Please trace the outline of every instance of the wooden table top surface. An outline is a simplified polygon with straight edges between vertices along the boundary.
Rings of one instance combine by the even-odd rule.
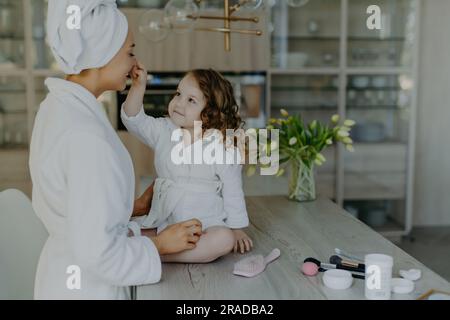
[[[391,299],[414,299],[431,289],[450,292],[450,284],[445,280],[388,240],[326,198],[319,198],[315,201],[303,203],[290,201],[284,196],[246,197],[247,209],[251,223],[247,231],[254,243],[253,251],[244,255],[232,253],[209,264],[163,264],[161,281],[157,284],[138,286],[136,291],[137,299],[201,299],[224,300],[285,299],[364,299],[364,280],[355,279],[351,288],[346,290],[334,290],[324,287],[322,280],[322,273],[314,277],[308,277],[302,274],[300,270],[304,258],[313,257],[327,263],[330,256],[334,254],[334,248],[339,248],[363,257],[369,253],[381,253],[390,255],[394,258],[393,277],[399,277],[398,270],[416,268],[422,269],[422,278],[416,282],[415,292],[407,295],[392,294]],[[270,264],[263,273],[253,278],[243,278],[232,274],[234,263],[251,254],[260,254],[267,255],[273,248],[279,248],[281,252],[280,258]]]

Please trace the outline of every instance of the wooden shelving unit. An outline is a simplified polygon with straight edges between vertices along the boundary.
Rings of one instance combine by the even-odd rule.
[[[341,147],[336,148],[334,170],[316,173],[319,192],[333,192],[329,196],[342,206],[383,202],[402,203],[397,212],[390,212],[385,226],[375,228],[384,235],[396,237],[408,234],[412,226],[412,196],[416,113],[419,13],[421,0],[386,1],[343,0],[337,1],[311,0],[301,8],[290,8],[281,0],[271,10],[271,20],[274,25],[271,41],[272,64],[268,71],[270,88],[268,115],[279,116],[278,110],[283,107],[290,113],[299,112],[305,119],[310,113],[313,118],[326,119],[331,113],[338,113],[342,118],[351,117],[364,125],[364,120],[380,119],[391,126],[388,134],[377,142],[367,143],[362,141],[355,143],[355,154],[350,154]],[[365,30],[366,7],[376,3],[386,15],[383,21],[391,30],[390,35]],[[349,99],[350,90],[354,96],[384,97],[390,92],[406,94],[409,98],[407,106],[400,106],[399,100],[389,103],[377,101],[358,103]],[[352,83],[354,77],[369,79],[382,76],[390,81],[403,75],[413,84],[408,87],[399,81],[392,85],[375,86],[371,83],[356,88]],[[300,66],[288,63],[288,54],[308,53],[308,61]],[[329,104],[317,99],[315,106],[308,100],[318,92],[331,98]],[[329,66],[310,56],[323,56],[327,53],[337,65]],[[382,57],[393,58],[392,47],[401,48],[395,57],[395,63],[387,58],[385,63],[380,63]],[[364,65],[357,65],[360,57],[378,57],[380,61],[365,61]],[[315,86],[292,84],[296,81],[305,82],[317,80]],[[338,85],[331,85],[326,80],[336,76]],[[283,94],[293,99],[289,102],[279,97]],[[291,85],[279,85],[280,79]],[[326,183],[334,183],[333,188],[327,188]],[[313,88],[309,94],[305,88]],[[286,56],[280,59],[280,54]]]

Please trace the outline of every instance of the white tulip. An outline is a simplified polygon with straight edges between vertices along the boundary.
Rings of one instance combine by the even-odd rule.
[[[354,149],[353,145],[349,144],[348,145],[347,143],[346,148],[349,152],[354,152]]]
[[[326,159],[322,154],[318,153],[316,156],[316,160],[317,159],[321,162],[325,162],[326,160]]]
[[[287,111],[284,109],[280,109],[280,114],[285,117],[287,117],[289,115]]]
[[[344,130],[339,130],[337,134],[338,136],[343,138],[344,137],[349,137],[349,132],[348,132]]]
[[[355,121],[350,119],[346,119],[344,122],[344,126],[346,126],[350,127],[354,126],[356,122]]]
[[[340,118],[338,114],[336,114],[332,116],[331,121],[336,124],[336,122],[337,124]]]
[[[344,137],[342,141],[346,144],[352,144],[353,142],[353,140],[349,137]]]
[[[292,137],[291,139],[290,137],[289,144],[290,146],[291,144],[291,146],[296,144],[297,142],[297,138],[296,137]]]
[[[346,126],[342,126],[341,129],[342,130],[349,132],[351,129],[350,127]]]

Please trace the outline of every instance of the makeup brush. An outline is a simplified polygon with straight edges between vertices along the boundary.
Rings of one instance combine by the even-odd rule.
[[[349,253],[341,249],[337,248],[334,249],[334,250],[337,255],[344,257],[348,259],[349,259],[363,263],[364,263],[364,260],[357,256]]]
[[[320,272],[324,272],[328,270],[318,266],[316,263],[309,261],[305,261],[302,266],[302,273],[308,276],[315,276]],[[365,279],[365,276],[362,274],[355,273],[351,272],[353,278],[364,279]]]
[[[360,269],[363,270],[365,270],[365,264],[360,263],[351,261],[349,260],[345,260],[340,257],[336,255],[334,255],[330,257],[329,261],[331,264],[342,265]]]
[[[324,269],[340,269],[358,273],[365,274],[365,269],[358,268],[352,267],[347,266],[339,264],[331,264],[323,263],[316,259],[311,257],[304,259],[304,262],[310,262],[314,263],[319,267],[323,268]]]

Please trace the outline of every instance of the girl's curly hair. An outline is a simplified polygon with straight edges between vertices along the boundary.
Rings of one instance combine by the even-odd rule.
[[[209,129],[216,129],[221,131],[223,137],[226,137],[226,130],[231,129],[235,130],[242,129],[245,123],[241,118],[239,114],[239,107],[235,99],[232,84],[222,75],[218,72],[212,69],[195,69],[186,73],[185,77],[189,75],[193,76],[197,83],[205,98],[206,104],[200,115],[202,122],[202,131],[204,132]]]

